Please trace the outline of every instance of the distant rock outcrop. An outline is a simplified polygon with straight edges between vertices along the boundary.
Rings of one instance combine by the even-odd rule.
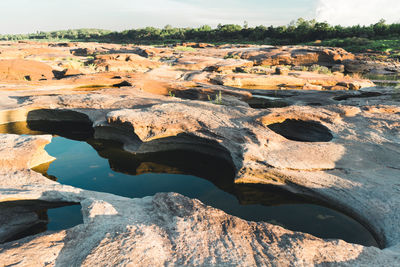
[[[53,69],[48,65],[44,63],[36,61],[31,60],[15,59],[8,60],[0,60],[0,80],[29,81],[35,81],[52,79],[54,77],[53,73]]]
[[[332,66],[345,60],[353,60],[355,56],[341,48],[310,47],[306,46],[301,47],[297,46],[282,46],[284,47],[251,48],[238,52],[233,52],[229,54],[232,56],[237,56],[244,59],[253,61],[255,65],[310,65],[317,64],[325,66]]]

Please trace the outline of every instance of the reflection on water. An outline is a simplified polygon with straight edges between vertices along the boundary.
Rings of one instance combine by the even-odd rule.
[[[78,91],[95,91],[104,89],[108,88],[112,88],[112,85],[95,84],[93,85],[85,85],[76,87],[71,90]]]
[[[303,86],[289,85],[285,85],[281,84],[283,85],[251,85],[237,86],[233,86],[241,89],[258,90],[303,90]]]
[[[253,95],[253,97],[247,101],[250,107],[257,109],[273,108],[277,108],[286,107],[290,105],[291,104],[281,98],[268,96],[257,95]]]
[[[111,193],[126,197],[137,198],[153,195],[159,192],[176,192],[192,198],[197,198],[206,204],[247,220],[269,222],[283,226],[287,229],[304,232],[323,238],[338,238],[354,243],[377,246],[375,239],[361,224],[344,214],[313,201],[271,186],[233,184],[235,173],[230,162],[226,160],[190,150],[175,150],[164,152],[141,154],[133,154],[124,151],[119,143],[91,138],[87,138],[85,142],[73,140],[58,136],[45,148],[49,154],[57,158],[53,163],[36,167],[36,170],[61,183],[89,190]],[[22,125],[4,126],[2,129],[19,129],[18,134],[21,134]],[[51,133],[49,123],[47,123],[45,131]],[[36,122],[36,131],[40,128]],[[77,139],[83,137],[81,132]]]
[[[362,78],[368,79],[374,82],[377,86],[388,87],[396,88],[400,88],[400,75],[396,74],[385,75],[379,74],[366,74],[362,76],[364,77]]]
[[[81,211],[81,207],[79,204],[63,203],[51,203],[40,201],[15,201],[0,203],[0,221],[3,225],[8,225],[7,229],[8,229],[7,233],[0,233],[0,243],[4,243],[20,239],[29,236],[41,233],[47,231],[56,231],[70,228],[79,224],[83,223]]]

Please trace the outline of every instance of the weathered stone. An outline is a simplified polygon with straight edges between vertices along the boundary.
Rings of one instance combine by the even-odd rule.
[[[56,159],[48,155],[44,148],[46,144],[50,143],[51,137],[49,136],[39,138],[33,137],[26,138],[9,135],[0,135],[0,144],[2,149],[0,151],[0,166],[4,169],[15,170],[28,169],[41,164],[41,163],[52,161]],[[14,144],[20,142],[19,152],[17,155],[9,152],[13,149]]]
[[[72,54],[76,56],[88,56],[92,55],[96,53],[97,52],[88,48],[75,48],[77,49],[72,49],[70,50],[71,54]]]
[[[345,72],[345,65],[341,64],[335,64],[334,66],[333,64],[331,71],[334,72],[338,72],[342,73]]]
[[[321,86],[328,89],[341,83],[344,88],[352,88],[352,90],[357,90],[357,88],[370,87],[374,86],[374,84],[368,80],[355,79],[341,76],[304,72],[299,72],[293,73],[293,72],[288,75],[266,75],[244,74],[239,73],[235,74],[219,75],[210,78],[212,82],[222,85],[240,87],[246,87],[257,86],[264,89],[283,88],[290,89],[290,87],[299,87],[301,88],[307,84],[315,86]]]
[[[54,76],[52,72],[52,68],[46,64],[41,62],[28,60],[13,59],[11,60],[0,60],[0,79],[7,81],[37,81],[43,79],[52,79]]]
[[[179,45],[185,47],[200,48],[204,48],[213,47],[214,45],[206,43],[202,43],[190,42],[191,43],[185,42],[187,43],[182,43]]]
[[[72,43],[68,42],[69,43],[49,43],[48,46],[53,47],[72,47],[76,44]]]
[[[119,83],[113,85],[113,87],[119,87],[117,88],[123,87],[127,87],[132,86],[132,84],[126,81],[123,81]]]
[[[279,75],[288,75],[289,71],[289,69],[281,67],[278,67],[275,69],[275,73]]]
[[[301,88],[304,90],[322,90],[323,88],[323,87],[319,85],[315,85],[308,83],[307,83]]]
[[[221,62],[207,67],[206,70],[209,71],[221,72],[226,71],[231,71],[237,68],[244,67],[249,67],[253,66],[253,62],[245,60],[235,59],[226,59],[228,60],[224,60]]]
[[[400,65],[399,63],[391,62],[373,61],[369,60],[347,60],[343,62],[345,66],[345,68],[347,72],[356,73],[386,73],[390,72],[391,74],[400,73]]]
[[[208,67],[216,65],[225,61],[222,59],[212,57],[196,56],[183,56],[179,58],[172,64],[177,68],[181,68],[189,70],[202,70]]]
[[[212,142],[220,144],[232,162],[236,183],[259,183],[274,184],[284,189],[326,201],[362,222],[373,232],[383,249],[350,244],[340,240],[323,240],[304,233],[296,233],[268,223],[248,222],[193,200],[174,193],[164,193],[140,199],[129,199],[113,195],[71,187],[48,179],[29,168],[54,160],[43,150],[51,136],[21,136],[6,134],[0,134],[0,201],[40,200],[50,202],[72,202],[81,204],[84,223],[67,230],[43,233],[0,245],[0,261],[2,265],[31,266],[164,265],[179,266],[252,266],[256,265],[299,266],[321,265],[338,266],[396,266],[400,259],[400,202],[398,180],[400,173],[400,113],[398,92],[389,88],[368,88],[355,91],[326,91],[237,89],[209,83],[209,80],[226,85],[298,85],[308,89],[331,88],[344,89],[355,87],[369,87],[373,83],[348,77],[298,71],[286,75],[263,75],[240,73],[216,76],[211,72],[178,70],[179,65],[173,66],[128,54],[119,53],[97,57],[98,63],[135,64],[136,60],[144,60],[142,70],[147,73],[98,73],[44,82],[40,86],[21,81],[21,87],[2,84],[0,103],[0,123],[45,119],[60,122],[78,120],[94,126],[95,137],[122,142],[125,150],[138,153],[154,152],[178,145],[183,133],[205,141],[192,143],[193,149],[202,149],[202,144]],[[320,48],[293,47],[273,60],[297,63],[323,62],[328,64],[341,63],[349,55],[340,50]],[[227,53],[268,53],[277,48],[231,45],[218,48],[204,48],[194,52],[176,52],[176,58],[198,56],[199,62],[208,56],[205,65],[222,63]],[[16,210],[8,209],[0,219],[0,240],[7,240],[7,234],[17,232],[35,222],[37,217],[23,208]],[[288,104],[255,109],[247,106],[252,95],[278,98]],[[116,77],[131,84],[133,88],[110,88],[94,91],[77,91],[75,86],[117,83]],[[135,53],[135,48],[112,44],[85,44],[88,48]],[[214,95],[221,91],[223,105],[216,105],[207,101],[207,95]],[[167,96],[169,89],[183,98],[192,98],[206,101],[188,100]],[[169,54],[174,48],[163,48],[154,52],[154,59],[164,52]],[[164,66],[151,68],[150,60]],[[69,48],[55,47],[61,51],[69,52]],[[144,164],[138,169],[145,171],[148,165]]]
[[[286,46],[282,47],[278,47],[258,48],[250,49],[238,52],[232,52],[231,55],[238,55],[240,58],[254,61],[258,65],[312,65],[314,64],[331,66],[335,64],[340,63],[345,60],[352,60],[356,57],[354,55],[340,48],[309,47]]]
[[[147,70],[153,68],[155,68],[160,65],[156,62],[155,62],[140,56],[136,54],[108,54],[104,55],[99,55],[95,57],[93,63],[98,71],[104,71],[121,72],[128,71]]]

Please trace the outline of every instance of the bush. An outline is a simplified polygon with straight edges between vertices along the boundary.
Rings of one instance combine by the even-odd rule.
[[[314,64],[315,65],[313,65],[308,69],[313,72],[318,72],[320,74],[331,74],[331,70],[328,68],[327,67]]]
[[[195,48],[183,46],[178,46],[174,48],[175,51],[190,52],[195,52],[196,50]]]

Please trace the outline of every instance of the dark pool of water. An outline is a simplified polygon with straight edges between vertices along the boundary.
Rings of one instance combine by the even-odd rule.
[[[372,81],[378,86],[396,88],[400,88],[400,75],[396,74],[385,75],[379,74],[367,74],[363,75],[363,78],[368,79]]]
[[[286,107],[290,105],[290,103],[286,101],[281,98],[258,95],[254,95],[253,93],[253,97],[247,101],[247,102],[251,108],[259,109],[272,108],[277,108]]]
[[[237,88],[243,89],[256,90],[268,90],[272,91],[277,90],[302,90],[303,87],[301,86],[294,86],[286,85],[288,86],[276,85],[268,85],[270,86],[262,85],[249,85],[245,86],[238,86]]]
[[[45,149],[51,155],[57,158],[54,162],[36,167],[35,170],[44,174],[48,177],[61,183],[85,189],[109,193],[132,198],[137,198],[154,195],[159,192],[176,192],[191,198],[197,198],[206,204],[247,220],[268,222],[279,225],[291,230],[305,232],[323,238],[335,238],[368,246],[377,246],[375,239],[367,229],[355,220],[344,214],[315,201],[284,191],[272,186],[233,184],[234,174],[232,165],[227,161],[220,158],[188,150],[177,150],[164,152],[141,154],[133,154],[124,151],[119,143],[85,137],[85,141],[78,141],[58,136],[54,136],[53,140]],[[0,126],[0,132],[23,134],[40,134],[40,123],[35,125],[33,132],[25,122]],[[74,216],[81,216],[80,212],[71,214],[68,218],[75,221]],[[78,132],[79,140],[85,136]],[[45,132],[51,132],[48,124]]]
[[[59,204],[40,202],[42,201],[14,201],[12,202],[0,203],[0,217],[6,216],[12,212],[18,213],[21,217],[26,216],[26,214],[34,214],[37,216],[37,220],[23,226],[17,231],[12,231],[4,238],[0,237],[0,243],[8,242],[20,239],[29,236],[41,233],[47,231],[56,231],[70,228],[84,222],[81,213],[81,206],[78,204],[71,205],[67,203]],[[20,224],[17,220],[16,225]],[[8,223],[14,224],[9,221]]]

